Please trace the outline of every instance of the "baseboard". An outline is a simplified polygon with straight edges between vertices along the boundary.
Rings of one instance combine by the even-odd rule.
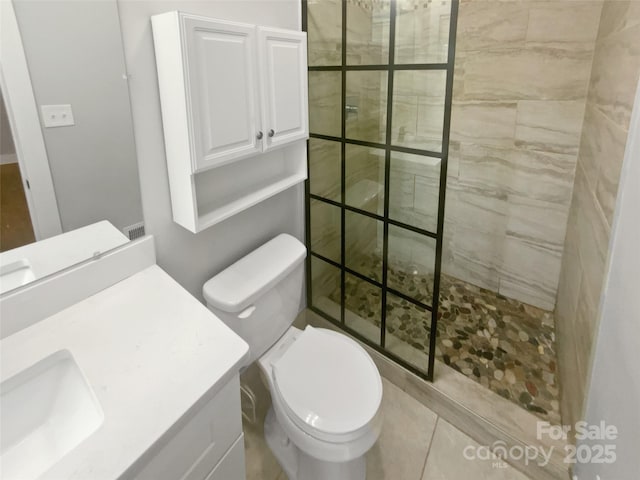
[[[18,163],[18,159],[16,154],[14,153],[10,154],[6,153],[4,154],[0,154],[0,165],[11,164]]]

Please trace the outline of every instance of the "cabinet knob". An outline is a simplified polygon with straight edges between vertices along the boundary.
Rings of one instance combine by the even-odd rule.
[[[263,132],[261,131],[259,131],[256,136],[258,140],[261,140],[263,137]]]
[[[270,129],[269,133],[268,131],[268,136],[271,137],[273,137],[275,133],[276,132],[272,129]]]

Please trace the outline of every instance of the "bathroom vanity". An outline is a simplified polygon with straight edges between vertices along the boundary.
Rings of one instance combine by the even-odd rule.
[[[248,354],[248,345],[154,263],[153,238],[148,237],[123,246],[110,254],[53,277],[44,286],[36,282],[11,296],[28,295],[29,303],[37,302],[44,290],[51,291],[61,281],[81,287],[84,269],[93,268],[92,276],[112,283],[79,301],[65,300],[73,303],[3,338],[0,345],[0,374],[2,382],[2,464],[3,478],[107,479],[126,478],[155,479],[228,480],[245,479],[244,452],[240,404],[239,369]],[[120,279],[97,269],[119,270]],[[144,258],[143,262],[131,262],[132,257]],[[126,269],[122,262],[136,267]]]

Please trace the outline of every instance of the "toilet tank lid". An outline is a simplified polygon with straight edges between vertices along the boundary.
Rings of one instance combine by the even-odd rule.
[[[238,312],[250,306],[253,302],[299,266],[306,256],[306,247],[293,236],[286,234],[280,234],[236,262],[206,282],[203,288],[203,294],[206,301],[212,307],[228,312]]]

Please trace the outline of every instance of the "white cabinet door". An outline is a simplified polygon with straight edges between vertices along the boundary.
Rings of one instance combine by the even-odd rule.
[[[183,20],[186,40],[185,67],[187,77],[188,107],[191,111],[192,126],[193,170],[197,171],[261,152],[263,143],[259,138],[260,118],[256,72],[256,26],[220,21],[213,21],[202,17],[184,15]]]
[[[277,146],[297,140],[308,138],[307,77],[306,34],[302,32],[275,29],[263,27],[258,27],[258,32],[260,48],[260,77],[263,119],[263,126],[266,138],[265,150]]]

